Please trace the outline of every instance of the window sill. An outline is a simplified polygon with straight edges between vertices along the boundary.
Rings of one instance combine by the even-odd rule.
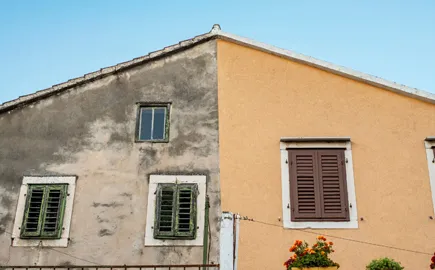
[[[39,246],[44,247],[67,247],[68,245],[68,240],[67,238],[55,239],[30,239],[18,238],[14,238],[12,241],[12,246],[17,247],[35,247]]]
[[[336,222],[324,221],[326,222],[319,221],[315,222],[311,221],[303,222],[294,222],[285,220],[283,225],[285,229],[305,229],[309,228],[314,229],[358,229],[358,221],[356,220],[346,221]]]
[[[161,140],[137,140],[136,138],[135,143],[168,143],[169,141],[169,139]]]

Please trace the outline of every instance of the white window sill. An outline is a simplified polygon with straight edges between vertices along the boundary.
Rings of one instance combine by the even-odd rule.
[[[300,222],[284,221],[284,228],[289,229],[309,229],[307,228],[316,229],[357,229],[358,227],[358,221],[356,220],[350,220],[352,221],[336,222]]]

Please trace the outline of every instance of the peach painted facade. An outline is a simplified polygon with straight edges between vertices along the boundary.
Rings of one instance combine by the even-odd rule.
[[[434,215],[434,210],[424,141],[426,137],[435,135],[435,105],[321,70],[264,52],[223,40],[218,40],[218,82],[220,161],[222,210],[240,214],[275,226],[247,221],[240,221],[240,241],[238,253],[238,270],[283,269],[282,263],[289,257],[288,249],[296,238],[313,242],[317,235],[283,228],[283,222],[280,141],[280,137],[350,137],[352,146],[354,181],[358,213],[358,229],[309,229],[314,233],[331,235],[379,244],[431,253],[435,251],[435,221],[428,217]],[[374,258],[387,256],[401,262],[407,269],[428,269],[431,256],[363,244],[334,238],[329,239],[335,243],[336,252],[333,257],[341,265],[343,270],[362,269]]]

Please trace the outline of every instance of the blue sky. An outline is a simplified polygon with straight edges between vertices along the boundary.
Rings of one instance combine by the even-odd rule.
[[[44,1],[17,1],[0,1],[0,103],[34,92],[99,69],[146,54],[150,52],[209,31],[214,23],[219,23],[224,31],[229,32],[281,47],[424,90],[435,93],[435,0],[415,0],[315,1],[253,1],[137,1],[133,0],[119,1],[104,0]]]

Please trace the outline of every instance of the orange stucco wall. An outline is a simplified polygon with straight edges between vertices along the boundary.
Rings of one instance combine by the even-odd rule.
[[[296,238],[313,242],[316,235],[282,228],[278,218],[282,216],[281,177],[279,141],[280,137],[329,136],[351,136],[352,145],[358,216],[364,218],[356,229],[310,230],[319,233],[431,253],[435,251],[435,221],[428,218],[434,214],[431,196],[427,162],[424,146],[424,138],[435,134],[435,106],[427,103],[262,52],[224,41],[218,40],[218,74],[222,209],[279,226],[242,221],[240,229],[239,270],[283,269],[282,263],[289,257],[288,249]],[[370,260],[383,256],[389,256],[401,262],[408,269],[428,269],[431,256],[395,250],[331,238],[336,248],[333,258],[341,265],[343,270],[363,269]]]

